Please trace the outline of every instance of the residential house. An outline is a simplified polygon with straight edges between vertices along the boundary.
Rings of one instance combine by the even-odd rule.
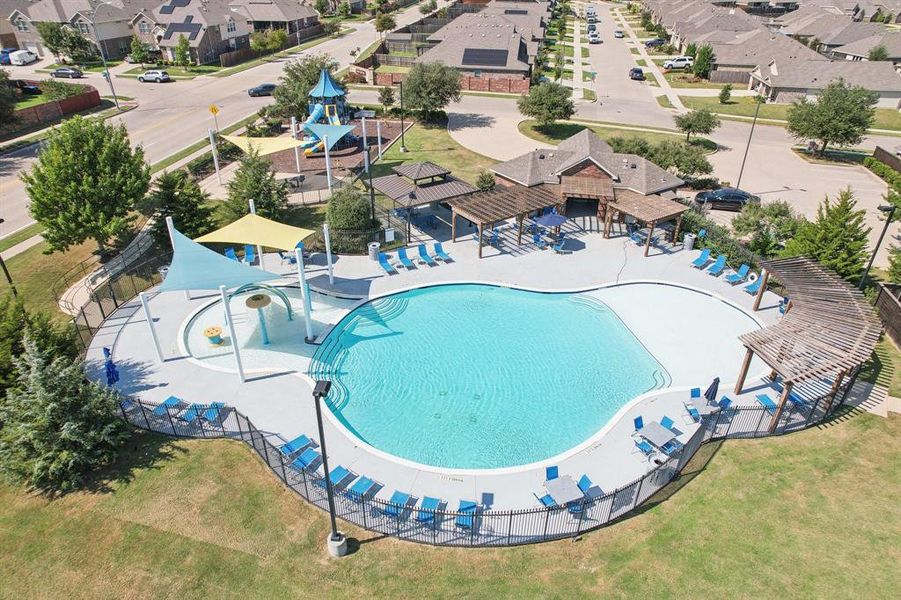
[[[889,59],[896,67],[901,63],[901,32],[894,31],[894,32],[879,34],[837,47],[832,50],[832,55],[836,58],[851,61],[864,61],[868,60],[870,51],[877,47],[881,46],[885,48]]]
[[[817,7],[803,7],[797,11],[790,13],[774,23],[778,32],[796,39],[806,44],[814,46],[817,51],[828,53],[835,48],[847,44],[884,32],[886,27],[878,23],[853,21],[844,14],[835,14]]]
[[[0,48],[9,48],[18,47],[18,43],[16,37],[16,31],[12,21],[9,18],[14,11],[26,9],[32,2],[32,0],[0,0]]]
[[[709,42],[715,57],[710,77],[713,82],[746,84],[749,80],[751,72],[760,65],[769,63],[774,60],[782,62],[805,60],[826,60],[826,58],[793,39],[764,29],[741,33],[729,42]]]
[[[167,60],[175,60],[175,49],[182,35],[189,41],[191,60],[196,64],[206,64],[216,61],[220,54],[248,46],[250,34],[253,30],[253,24],[248,22],[246,13],[230,7],[234,0],[170,0],[153,10],[153,18],[156,27],[164,28],[157,43]]]
[[[310,6],[301,4],[299,0],[232,0],[229,5],[229,10],[237,15],[244,15],[247,22],[253,31],[263,31],[271,29],[284,29],[290,36],[319,24],[319,14]]]
[[[803,97],[813,98],[823,90],[829,83],[841,79],[852,85],[858,85],[879,93],[878,107],[898,109],[901,104],[901,76],[896,71],[891,62],[863,62],[816,60],[806,60],[784,61],[774,60],[766,65],[762,65],[752,71],[748,89],[755,90],[769,100],[779,102],[791,102]]]

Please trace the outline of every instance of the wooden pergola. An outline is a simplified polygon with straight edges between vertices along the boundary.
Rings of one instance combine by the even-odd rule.
[[[632,216],[638,221],[647,225],[649,230],[644,250],[644,256],[648,256],[651,241],[654,229],[658,223],[662,223],[675,219],[677,220],[673,238],[674,242],[678,237],[681,227],[682,215],[687,211],[688,207],[672,200],[667,199],[657,195],[645,195],[625,189],[615,189],[615,200],[608,205],[605,217],[604,237],[609,238],[614,212]]]
[[[561,201],[559,195],[544,185],[529,188],[520,186],[510,187],[499,187],[494,190],[449,200],[452,212],[452,241],[456,241],[456,225],[458,215],[478,225],[479,248],[478,253],[482,259],[483,237],[484,227],[513,217],[517,219],[518,229],[517,243],[522,244],[523,219],[531,212],[558,205]]]
[[[757,311],[769,277],[773,276],[780,281],[790,297],[790,308],[777,324],[738,337],[747,349],[734,392],[740,394],[752,359],[755,353],[772,368],[771,379],[782,377],[783,389],[769,429],[774,431],[794,384],[834,377],[828,410],[845,376],[869,359],[881,335],[882,324],[874,309],[861,292],[834,273],[813,260],[805,257],[761,261],[763,279],[754,306]]]

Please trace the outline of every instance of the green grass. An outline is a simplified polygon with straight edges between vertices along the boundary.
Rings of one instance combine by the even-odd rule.
[[[410,67],[397,66],[387,65],[381,65],[376,68],[376,72],[381,73],[409,73]]]
[[[369,533],[340,522],[357,551],[340,560],[328,559],[322,544],[328,530],[327,516],[284,488],[245,445],[235,441],[180,440],[136,433],[120,462],[104,473],[96,492],[74,493],[53,501],[0,483],[0,575],[6,597],[254,598],[297,597],[314,590],[319,597],[433,598],[573,598],[577,597],[728,598],[890,598],[898,595],[897,544],[901,531],[897,501],[901,484],[896,452],[901,420],[857,413],[808,431],[766,439],[733,441],[705,446],[681,476],[639,513],[578,539],[515,548],[473,549],[435,548]]]
[[[582,88],[582,98],[586,100],[593,101],[597,101],[597,95],[595,91],[588,88]]]
[[[39,234],[44,231],[44,227],[38,223],[34,223],[12,234],[0,239],[0,252],[3,252],[14,246]]]
[[[88,63],[80,65],[74,65],[83,72],[94,72],[99,73],[104,70],[104,66],[102,62],[96,62],[92,63]],[[53,63],[45,68],[37,70],[41,72],[50,72],[61,67],[69,67],[73,65]],[[111,60],[106,62],[109,69],[119,65],[124,61],[118,60]]]
[[[699,78],[688,72],[678,71],[664,72],[664,78],[670,83],[671,87],[678,88],[693,88],[716,89],[721,89],[723,84],[712,83],[707,80]]]
[[[19,96],[14,106],[14,110],[19,110],[29,108],[50,102],[42,93],[37,95],[25,95]]]
[[[581,49],[581,58],[589,58],[590,56],[590,51],[588,47],[582,46]]]
[[[651,143],[655,143],[663,141],[684,140],[684,134],[676,131],[656,130],[634,130],[620,127],[614,124],[589,124],[560,122],[547,127],[542,127],[534,120],[525,120],[519,123],[519,131],[526,136],[545,143],[554,145],[585,129],[592,129],[601,139],[608,140],[614,137],[638,137]],[[691,144],[701,147],[705,152],[709,153],[716,150],[716,143],[706,138],[692,138]]]
[[[585,82],[593,82],[594,80],[593,72],[589,71],[583,70],[582,75],[582,81]]]
[[[887,388],[889,394],[896,397],[901,396],[901,352],[886,334],[879,342],[870,361],[861,371],[860,378],[865,381],[882,385]]]
[[[635,61],[636,65],[640,67],[647,67],[647,63],[645,59],[639,59]]]
[[[156,69],[165,70],[172,78],[183,78],[188,79],[203,75],[208,75],[217,73],[222,70],[222,67],[215,65],[201,65],[189,67],[191,69],[186,69],[182,67],[170,66],[160,66],[162,67],[148,66],[145,68],[137,67],[116,75],[120,77],[137,77],[149,70]]]
[[[640,50],[635,47],[629,47],[629,49],[630,53],[636,55],[640,55]]]
[[[664,108],[675,108],[675,107],[666,95],[655,96],[659,105]]]
[[[806,147],[802,146],[795,146],[791,148],[795,154],[804,160],[817,164],[827,164],[862,165],[864,161],[867,157],[872,156],[872,152],[865,150],[846,149],[844,150],[827,148],[826,152],[821,156],[806,153]]]

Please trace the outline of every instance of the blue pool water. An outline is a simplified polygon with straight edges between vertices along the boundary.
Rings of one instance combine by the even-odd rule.
[[[669,384],[665,370],[603,302],[583,294],[543,294],[485,285],[445,285],[414,290],[378,299],[359,307],[340,322],[317,351],[309,373],[314,377],[325,377],[335,381],[327,404],[348,429],[373,447],[411,461],[446,468],[502,468],[544,460],[574,447],[598,432],[623,405],[643,392]]]

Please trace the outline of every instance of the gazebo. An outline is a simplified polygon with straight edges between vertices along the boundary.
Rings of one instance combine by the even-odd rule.
[[[682,215],[688,210],[687,206],[657,195],[645,195],[625,189],[615,189],[615,200],[607,205],[604,227],[604,237],[608,239],[615,212],[633,217],[638,221],[648,226],[648,233],[645,241],[644,256],[648,256],[654,229],[659,223],[676,220],[676,224],[673,233],[673,241],[677,241],[681,226]]]

